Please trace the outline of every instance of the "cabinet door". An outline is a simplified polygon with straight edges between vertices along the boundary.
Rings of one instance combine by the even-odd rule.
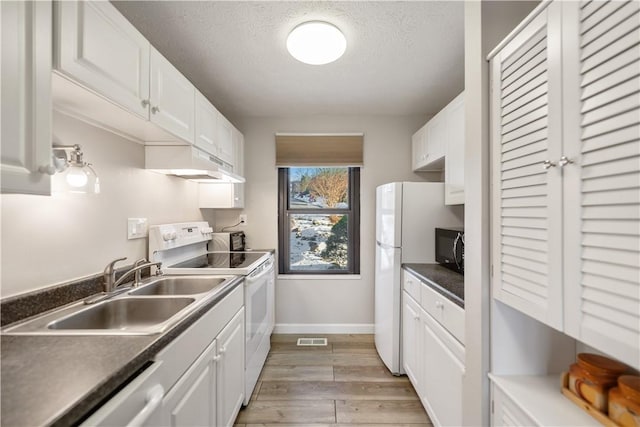
[[[227,325],[218,336],[218,352],[220,359],[217,368],[217,392],[218,396],[217,411],[217,426],[232,426],[244,399],[245,340],[244,329],[244,308],[242,308]]]
[[[530,426],[536,426],[537,424],[498,387],[493,382],[491,387],[492,401],[492,406],[491,425],[495,427],[507,427]]]
[[[412,169],[415,171],[419,171],[426,163],[425,147],[426,131],[426,125],[425,125],[415,133],[412,137]]]
[[[211,103],[198,91],[196,91],[196,108],[195,145],[199,148],[211,155],[215,156],[219,156],[219,151],[217,135],[217,120],[219,113]]]
[[[233,136],[233,162],[232,160],[233,168],[233,172],[238,175],[244,176],[244,137],[241,132],[234,128],[232,138]]]
[[[43,172],[51,163],[51,27],[52,6],[50,2],[2,1],[0,5],[1,31],[1,113],[1,173],[2,193],[15,193],[49,195],[51,191],[49,175]]]
[[[462,426],[462,383],[464,372],[464,366],[450,350],[448,346],[456,346],[461,347],[442,327],[425,312],[421,311],[422,368],[423,394],[421,398],[435,426]]]
[[[565,330],[570,335],[640,369],[640,71],[640,2],[586,2],[563,3],[564,80],[565,100],[565,155],[572,162],[563,167],[565,196]]]
[[[215,424],[217,398],[216,393],[216,360],[220,358],[216,357],[217,343],[215,339],[204,351],[174,386],[164,399],[163,404],[164,419],[171,427],[192,426],[211,426]]]
[[[421,390],[422,386],[420,368],[421,362],[419,359],[421,351],[421,330],[420,309],[418,305],[405,290],[402,295],[403,300],[402,315],[402,345],[403,363],[404,369],[411,382],[416,390]]]
[[[561,45],[560,2],[553,2],[533,20],[491,60],[491,86],[493,215],[492,246],[493,292],[495,298],[556,329],[562,329],[562,265],[562,190],[561,171],[558,163],[562,150],[561,60],[560,55]]]
[[[150,120],[174,135],[193,144],[195,135],[195,87],[168,61],[156,50],[151,48],[151,88],[150,93],[151,113]]]
[[[118,12],[111,3],[100,1],[55,1],[55,36],[54,67],[60,72],[128,110],[148,119],[150,45],[143,35]]]
[[[444,158],[445,152],[447,133],[447,120],[446,111],[442,111],[428,122],[427,129],[425,151],[426,161],[428,164],[432,164]],[[441,169],[442,165],[438,164],[433,169]]]
[[[465,142],[465,115],[464,92],[454,99],[447,107],[447,134],[445,164],[445,205],[451,205],[464,204],[464,184]]]
[[[231,166],[233,165],[233,134],[235,129],[231,123],[221,114],[219,114],[217,123],[219,151],[219,158]]]
[[[239,184],[223,183],[219,184],[215,183],[211,184],[207,183],[201,183],[199,186],[199,208],[235,209],[244,207],[244,199],[243,184]]]

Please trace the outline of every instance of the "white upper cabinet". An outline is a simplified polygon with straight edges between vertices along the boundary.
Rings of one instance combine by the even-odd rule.
[[[412,137],[413,167],[414,171],[437,171],[442,170],[446,144],[446,112],[443,110],[434,117]]]
[[[54,75],[53,84],[54,106],[64,112],[142,142],[180,144],[193,144],[195,139],[195,87],[145,39],[143,35],[109,2],[99,1],[55,1],[54,26]]]
[[[492,58],[491,70],[492,76],[493,286],[495,298],[531,316],[637,368],[640,360],[640,131],[640,53],[640,4],[636,2],[555,2],[549,4]]]
[[[424,154],[427,167],[423,170],[441,170],[443,166],[442,160],[444,159],[447,141],[447,127],[448,129],[447,118],[446,107],[428,122],[426,132],[426,139],[424,145]]]
[[[465,136],[464,91],[453,100],[412,136],[412,170],[417,171],[441,171],[444,167],[445,183],[445,204],[450,205],[464,204],[464,166]]]
[[[219,114],[217,122],[218,148],[218,157],[226,163],[233,166],[234,146],[234,140],[233,140],[235,128],[225,117]]]
[[[149,110],[150,44],[136,28],[131,24],[108,2],[76,1],[59,1],[55,3],[55,17],[54,66],[56,70],[132,112],[148,119]]]
[[[195,87],[168,61],[156,50],[151,48],[151,76],[150,103],[151,121],[157,124],[166,130],[186,141],[193,143],[195,135]]]
[[[0,6],[1,30],[1,89],[2,96],[1,115],[1,160],[0,164],[2,193],[15,193],[49,195],[51,190],[49,171],[51,160],[51,23],[52,10],[50,2],[1,1]]]
[[[465,113],[464,92],[457,97],[446,107],[447,111],[447,136],[445,160],[445,205],[451,205],[464,204],[465,200],[464,185],[465,139]]]
[[[426,124],[418,130],[412,137],[412,169],[415,171],[419,171],[423,168],[426,163],[426,148],[427,124]]]
[[[199,148],[208,153],[215,156],[218,156],[218,151],[217,122],[219,113],[215,107],[198,91],[196,91],[196,130],[195,145]]]

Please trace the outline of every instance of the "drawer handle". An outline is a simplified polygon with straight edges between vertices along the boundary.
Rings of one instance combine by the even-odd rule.
[[[149,418],[158,407],[162,401],[162,397],[164,396],[164,390],[162,385],[158,384],[148,390],[146,397],[146,403],[142,410],[129,422],[128,427],[138,427],[143,425],[147,422]]]
[[[441,308],[442,309],[444,308],[444,304],[442,302],[438,301],[436,301],[436,304],[435,304],[437,308]]]
[[[415,315],[414,317],[413,315],[414,320],[419,320],[420,318],[420,316],[419,315]]]

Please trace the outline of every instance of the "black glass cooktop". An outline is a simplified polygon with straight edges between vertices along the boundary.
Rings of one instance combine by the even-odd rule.
[[[264,255],[264,252],[211,252],[171,266],[171,268],[244,268],[248,267]]]

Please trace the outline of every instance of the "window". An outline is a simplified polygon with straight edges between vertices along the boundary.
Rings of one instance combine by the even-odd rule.
[[[360,243],[359,228],[359,167],[288,167],[279,169],[279,270],[281,274],[359,274],[359,247]]]

